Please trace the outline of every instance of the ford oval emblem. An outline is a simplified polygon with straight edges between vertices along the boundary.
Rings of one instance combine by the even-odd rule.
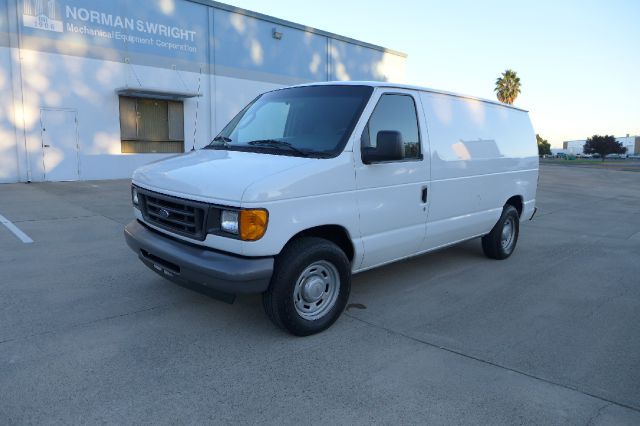
[[[169,218],[170,214],[166,209],[161,208],[158,212],[159,216],[160,216],[165,219]]]

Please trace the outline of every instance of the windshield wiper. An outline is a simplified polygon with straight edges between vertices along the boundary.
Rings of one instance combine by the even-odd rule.
[[[271,147],[276,148],[284,148],[294,152],[299,155],[307,157],[310,153],[299,149],[295,147],[289,142],[281,141],[273,139],[265,139],[263,140],[256,140],[247,142],[248,145],[257,146]]]

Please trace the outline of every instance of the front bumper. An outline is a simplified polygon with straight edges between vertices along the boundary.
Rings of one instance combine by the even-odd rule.
[[[133,251],[137,253],[141,261],[151,269],[162,276],[181,285],[189,286],[193,284],[203,286],[221,292],[229,294],[248,293],[262,293],[268,288],[273,271],[274,257],[247,258],[219,252],[176,241],[146,227],[135,219],[125,227],[124,231],[126,242]]]

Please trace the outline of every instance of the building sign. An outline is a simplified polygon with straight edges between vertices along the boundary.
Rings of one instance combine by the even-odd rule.
[[[125,0],[97,1],[82,0],[22,0],[22,17],[23,31],[26,36],[58,40],[71,44],[91,45],[108,49],[137,53],[175,57],[182,60],[202,63],[207,61],[208,15],[206,6],[181,0],[148,1],[132,2]]]
[[[63,24],[60,18],[60,13],[55,0],[27,0],[23,5],[23,18],[24,26],[48,31],[61,32],[63,31]]]
[[[66,5],[65,10],[65,16],[68,21],[66,27],[68,32],[123,41],[129,43],[147,45],[155,45],[162,48],[186,51],[193,53],[197,52],[195,41],[196,31],[176,26],[163,24],[146,20],[120,16],[97,11],[92,9]]]

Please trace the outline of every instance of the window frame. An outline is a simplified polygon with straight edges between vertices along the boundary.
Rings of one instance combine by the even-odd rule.
[[[423,161],[424,159],[422,141],[421,122],[419,117],[417,104],[414,94],[409,92],[389,91],[385,91],[380,93],[373,108],[366,121],[359,139],[360,143],[360,154],[362,160],[363,148],[363,138],[366,132],[370,141],[369,123],[374,113],[380,102],[385,95],[397,95],[409,97],[412,101],[414,108],[415,115],[418,133],[418,142],[419,154],[415,157],[406,157],[401,160],[393,160],[376,162],[375,164],[397,163],[408,162]]]

